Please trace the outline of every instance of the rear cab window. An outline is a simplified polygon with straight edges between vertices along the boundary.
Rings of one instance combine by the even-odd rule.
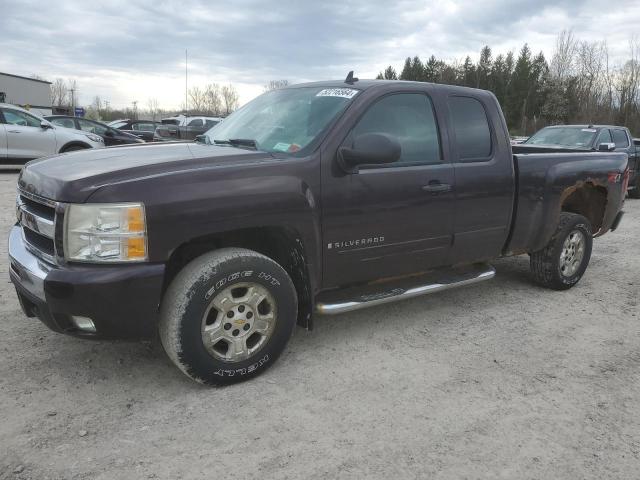
[[[448,104],[453,132],[453,136],[459,160],[465,162],[475,162],[490,161],[493,151],[491,130],[485,109],[481,102],[475,98],[464,96],[451,96],[448,100]]]
[[[629,141],[627,135],[625,131],[621,129],[613,129],[612,132],[613,141],[615,144],[616,148],[625,148],[629,147]]]

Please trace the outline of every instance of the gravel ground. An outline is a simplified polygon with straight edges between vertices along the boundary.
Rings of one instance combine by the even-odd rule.
[[[640,468],[640,306],[640,200],[627,200],[625,218],[619,230],[596,240],[590,268],[578,286],[564,293],[537,288],[528,280],[528,257],[496,260],[497,279],[475,286],[341,316],[317,318],[314,332],[298,329],[283,356],[266,374],[248,383],[225,388],[207,388],[191,382],[169,363],[158,343],[92,342],[61,336],[21,314],[11,283],[5,281],[0,290],[0,479],[18,479],[261,478],[375,478],[638,479]],[[0,173],[0,231],[4,239],[13,221],[15,174]],[[7,280],[6,243],[1,243],[0,275]]]

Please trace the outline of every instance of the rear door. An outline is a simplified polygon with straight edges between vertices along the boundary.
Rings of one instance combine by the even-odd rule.
[[[503,129],[502,115],[497,102],[492,95],[467,96],[452,92],[446,99],[450,125],[450,145],[455,172],[456,199],[452,263],[463,263],[490,259],[500,256],[508,235],[512,214],[515,185],[513,161],[507,133]]]
[[[447,263],[451,244],[454,207],[454,176],[452,166],[443,151],[434,107],[426,85],[423,90],[392,93],[370,100],[342,143],[343,146],[351,146],[356,135],[368,133],[384,133],[394,137],[401,143],[402,155],[398,162],[382,166],[361,166],[357,172],[347,173],[337,168],[334,154],[327,160],[329,168],[323,168],[322,204],[323,208],[324,286],[330,287],[423,271]]]
[[[32,159],[51,154],[56,153],[56,139],[54,130],[50,128],[43,129],[39,118],[22,111],[4,107],[2,109],[7,137],[7,155],[9,158]]]

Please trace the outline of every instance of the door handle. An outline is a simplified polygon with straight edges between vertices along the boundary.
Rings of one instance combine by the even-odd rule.
[[[9,130],[8,133],[17,133],[17,134],[21,133],[21,131]]]
[[[433,194],[442,193],[448,192],[452,190],[451,184],[440,183],[439,181],[431,181],[428,185],[422,186],[422,190]]]

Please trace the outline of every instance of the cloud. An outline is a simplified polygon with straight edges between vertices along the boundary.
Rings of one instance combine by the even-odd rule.
[[[81,1],[46,2],[23,0],[4,3],[0,27],[3,40],[0,70],[18,74],[35,74],[47,78],[74,78],[78,81],[81,101],[88,104],[95,94],[109,100],[113,106],[125,106],[135,99],[144,106],[149,98],[157,98],[164,107],[178,107],[184,98],[184,51],[189,50],[189,83],[202,85],[212,82],[237,84],[243,102],[258,94],[270,79],[285,78],[292,82],[342,77],[352,68],[361,78],[373,76],[389,64],[400,69],[406,56],[437,57],[452,60],[477,55],[483,45],[489,44],[496,53],[517,50],[527,41],[534,52],[542,50],[548,57],[552,53],[557,33],[563,29],[572,29],[577,37],[590,41],[607,40],[613,62],[622,62],[627,54],[629,41],[640,17],[640,1],[620,0],[611,9],[603,9],[601,1],[551,0],[459,0],[421,1],[416,0],[296,1],[239,0],[235,2],[140,0],[134,2],[114,1],[97,3]]]

